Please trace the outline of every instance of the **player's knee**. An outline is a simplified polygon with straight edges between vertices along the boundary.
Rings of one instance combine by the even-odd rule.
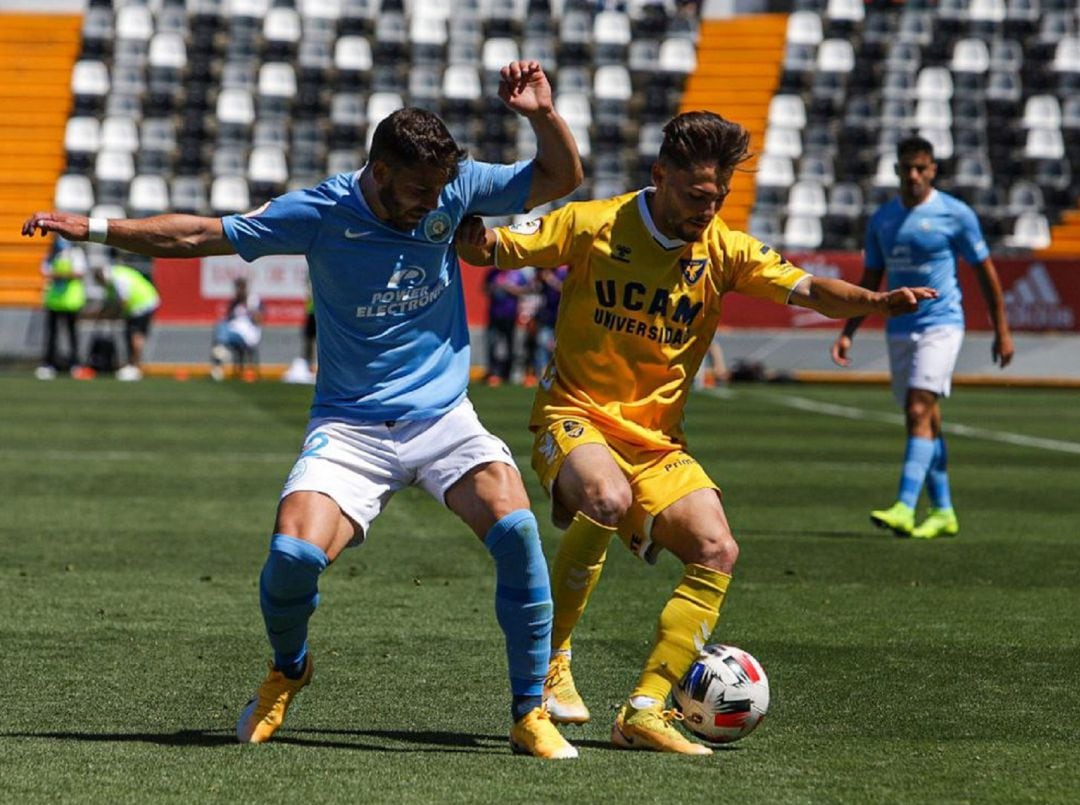
[[[632,501],[632,495],[629,485],[625,483],[602,482],[587,490],[586,498],[581,509],[588,517],[605,526],[614,527],[620,522],[629,509]]]
[[[477,468],[468,474],[461,483],[455,485],[447,494],[448,501],[451,493],[459,486],[469,494],[478,498],[495,512],[509,512],[530,507],[529,500],[519,472],[514,466],[498,461],[494,461]]]
[[[906,401],[905,412],[909,425],[927,423],[932,418],[937,402],[937,398],[933,393],[920,390],[911,390]]]
[[[733,536],[725,531],[716,533],[699,539],[688,563],[697,564],[722,572],[730,574],[736,564],[739,553],[739,547]]]

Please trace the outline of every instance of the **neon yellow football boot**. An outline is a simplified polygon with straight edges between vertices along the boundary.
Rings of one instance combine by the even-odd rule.
[[[544,703],[554,723],[583,724],[589,721],[590,713],[575,687],[570,666],[570,655],[560,653],[552,657],[544,685]]]
[[[305,666],[302,676],[296,679],[290,679],[271,664],[266,678],[259,687],[255,695],[247,704],[241,714],[237,724],[236,733],[238,741],[245,743],[260,743],[268,741],[282,724],[287,710],[298,692],[310,682],[313,671],[313,662],[309,652],[306,656]]]
[[[541,706],[533,709],[513,725],[509,737],[511,748],[515,754],[526,754],[543,759],[557,760],[578,758],[578,752],[559,732],[552,722],[550,715],[545,707]]]
[[[875,510],[870,513],[870,521],[878,527],[891,530],[896,536],[905,537],[911,536],[914,528],[914,509],[899,501],[889,508],[882,510]]]
[[[658,705],[650,708],[638,709],[627,703],[620,709],[611,733],[611,741],[617,747],[627,749],[660,751],[692,755],[712,755],[712,750],[708,747],[689,740],[674,727],[672,722],[682,720],[682,714],[674,710],[664,710]]]
[[[954,509],[950,507],[942,509],[932,508],[923,522],[913,529],[911,537],[921,539],[931,539],[941,536],[956,536],[959,531],[959,524]]]

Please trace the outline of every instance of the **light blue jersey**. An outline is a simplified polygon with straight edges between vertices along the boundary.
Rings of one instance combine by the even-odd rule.
[[[961,293],[957,277],[957,253],[974,266],[990,256],[975,213],[964,202],[944,192],[933,190],[927,200],[908,210],[897,197],[882,205],[870,218],[865,239],[865,268],[873,270],[885,270],[889,290],[905,286],[930,286],[939,292],[938,298],[922,302],[915,312],[887,319],[887,333],[904,334],[944,325],[964,326]]]
[[[433,418],[451,410],[465,395],[469,372],[469,337],[458,258],[450,242],[461,220],[469,214],[503,215],[522,212],[532,183],[532,162],[496,165],[465,160],[457,177],[444,188],[437,206],[410,233],[397,230],[380,221],[365,202],[359,188],[360,172],[335,175],[316,187],[284,194],[256,212],[222,218],[225,234],[245,261],[276,254],[305,254],[308,260],[318,333],[318,373],[311,415],[371,422]]]

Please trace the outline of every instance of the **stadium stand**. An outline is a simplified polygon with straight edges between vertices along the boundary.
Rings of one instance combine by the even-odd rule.
[[[786,19],[784,52],[777,105],[802,101],[807,114],[803,126],[770,113],[764,152],[793,160],[795,168],[785,185],[770,161],[759,174],[753,208],[756,223],[775,215],[785,235],[778,245],[801,248],[815,239],[800,197],[793,208],[788,192],[796,182],[816,178],[830,199],[829,209],[821,216],[824,248],[856,249],[864,217],[894,192],[893,154],[896,141],[915,132],[933,142],[940,167],[938,185],[970,202],[979,213],[993,250],[1034,250],[1047,254],[1075,252],[1080,236],[1075,213],[1077,187],[1072,178],[1080,164],[1080,140],[1069,136],[1080,124],[1080,46],[1075,5],[1035,0],[918,0],[902,3],[804,0]],[[846,204],[857,188],[865,203],[856,215]],[[823,165],[831,158],[832,177]],[[1042,191],[1037,203],[1030,188]],[[788,231],[798,240],[786,242]],[[833,195],[832,185],[845,189]]]
[[[52,207],[58,189],[64,190],[63,201],[73,197],[80,206],[93,203],[89,177],[81,173],[74,174],[77,179],[60,179],[65,173],[65,126],[73,113],[71,87],[74,65],[79,52],[83,19],[78,15],[36,15],[5,12],[0,23],[0,101],[5,111],[0,127],[0,229],[0,304],[33,307],[40,305],[41,274],[40,265],[47,247],[46,241],[27,241],[18,232],[28,210]],[[91,45],[105,50],[111,40],[111,12],[88,23]],[[92,152],[85,152],[80,158],[83,171],[92,165]]]
[[[792,14],[768,14],[701,20],[696,69],[687,78],[678,111],[711,109],[740,122],[751,132],[751,149],[763,153],[770,104],[788,70],[790,51],[785,51],[785,34],[795,29],[798,39],[812,49],[821,39],[822,23],[819,14],[797,12]],[[755,175],[759,198],[769,198],[774,206],[786,203],[786,190],[795,182],[795,171],[790,159],[763,155],[748,163],[745,171],[736,172],[724,209],[724,219],[734,228],[747,228],[755,196]],[[660,113],[653,119],[662,119],[670,113]],[[804,69],[812,70],[812,57]]]
[[[4,15],[3,40],[19,44],[17,62],[36,73],[34,87],[12,80],[0,88],[16,117],[3,134],[9,179],[0,197],[0,216],[9,224],[0,238],[0,302],[37,304],[39,244],[22,243],[10,231],[29,205],[144,212],[170,207],[198,212],[242,209],[278,192],[363,163],[374,125],[396,107],[413,103],[442,113],[454,134],[479,157],[499,161],[532,156],[532,135],[491,102],[501,65],[520,56],[543,61],[586,161],[587,179],[575,199],[646,184],[661,124],[678,110],[712,108],[748,126],[756,158],[736,176],[724,210],[727,221],[788,246],[856,249],[866,215],[895,190],[891,152],[900,136],[917,131],[934,143],[941,167],[939,185],[976,205],[994,248],[1064,253],[1080,247],[1080,214],[1074,213],[1080,164],[1080,43],[1076,8],[1056,0],[868,0],[775,0],[766,6],[783,12],[700,20],[694,3],[660,0],[599,3],[582,0],[409,0],[92,0],[82,17]],[[7,48],[6,75],[18,75],[14,46]]]

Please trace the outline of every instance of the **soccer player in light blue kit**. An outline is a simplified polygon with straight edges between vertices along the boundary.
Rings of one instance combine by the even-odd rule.
[[[999,280],[974,211],[962,201],[933,187],[937,167],[930,142],[918,137],[905,138],[897,147],[900,196],[882,205],[870,218],[865,239],[863,287],[876,291],[885,275],[890,289],[906,285],[922,285],[936,288],[938,297],[920,305],[915,312],[888,319],[887,331],[893,394],[906,411],[907,440],[897,500],[890,508],[870,512],[871,522],[902,537],[931,538],[958,534],[959,524],[952,502],[947,470],[947,449],[942,433],[940,398],[949,396],[952,374],[963,339],[964,317],[957,275],[957,252],[974,268],[995,329],[991,356],[1003,369],[1011,361],[1014,351]],[[832,348],[832,359],[842,367],[850,364],[849,351],[862,318],[848,319]],[[925,483],[930,501],[929,515],[916,527],[915,508]]]
[[[537,138],[536,159],[507,166],[469,161],[437,116],[420,109],[397,110],[375,128],[367,165],[360,171],[331,177],[315,188],[288,193],[249,213],[221,219],[179,215],[108,221],[55,212],[34,214],[23,226],[24,234],[55,232],[72,240],[92,240],[153,256],[195,256],[238,253],[247,260],[270,254],[307,255],[318,327],[318,377],[305,444],[284,486],[268,556],[260,578],[260,602],[274,657],[270,672],[241,714],[236,733],[242,742],[266,742],[281,725],[290,703],[312,677],[313,663],[307,644],[308,622],[318,603],[317,578],[345,547],[360,543],[395,491],[418,484],[456,513],[483,541],[494,559],[497,577],[495,610],[506,637],[514,722],[509,738],[514,751],[554,760],[578,755],[554,727],[540,701],[550,651],[551,595],[538,529],[519,473],[505,444],[483,428],[466,396],[469,367],[469,340],[459,265],[451,238],[467,214],[509,214],[523,211],[572,192],[583,173],[572,134],[553,106],[549,82],[537,62],[512,62],[501,71],[500,98],[528,120]]]

